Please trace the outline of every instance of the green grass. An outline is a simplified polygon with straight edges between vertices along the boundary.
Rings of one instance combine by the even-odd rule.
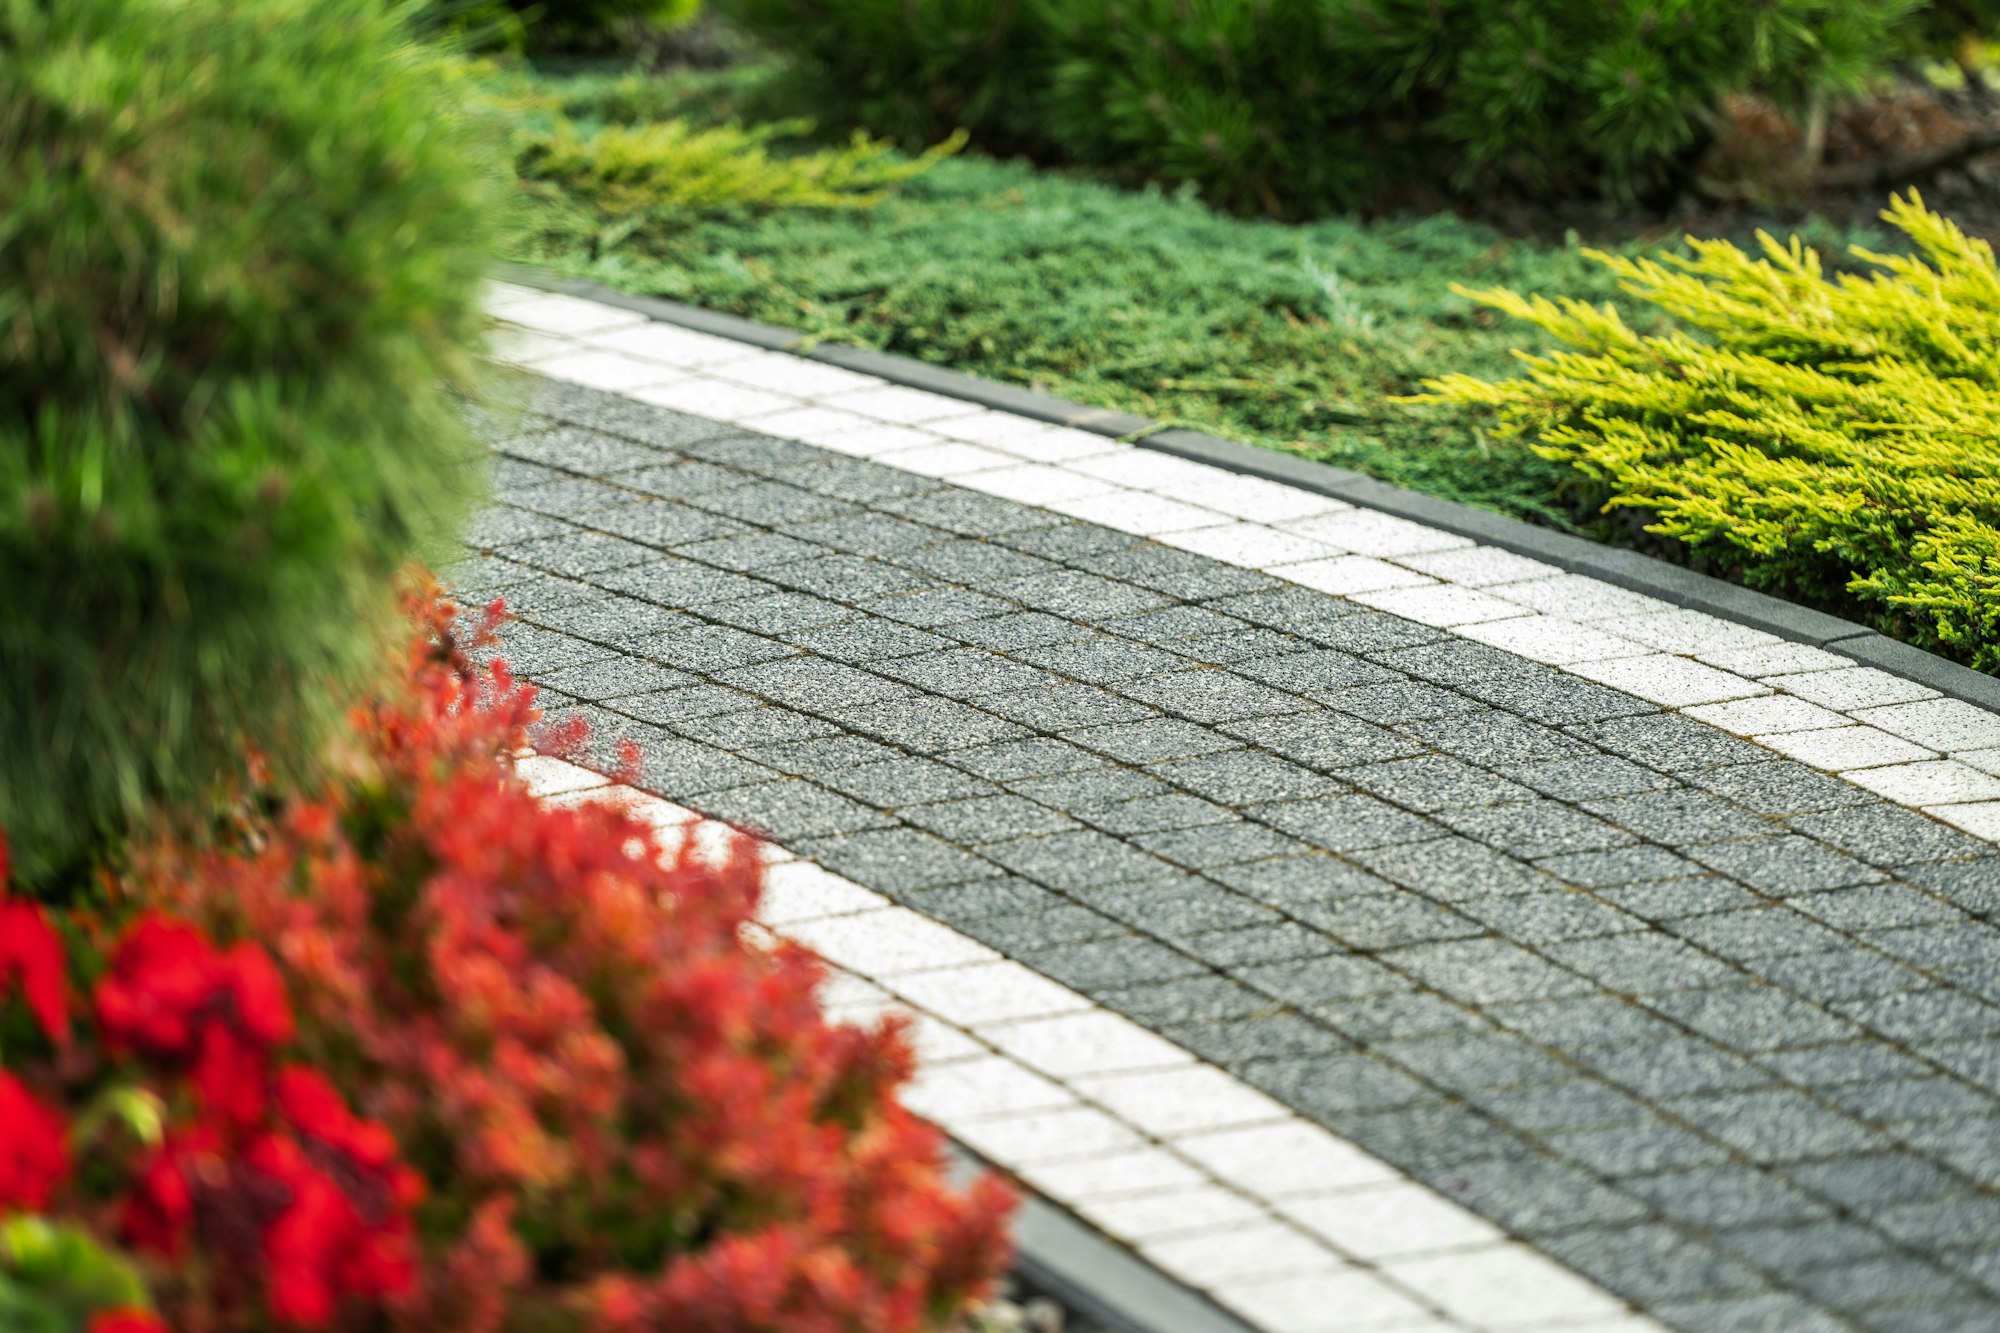
[[[1119,190],[1082,178],[969,156],[941,162],[868,211],[744,210],[662,219],[608,218],[573,201],[546,201],[515,257],[560,273],[795,328],[818,339],[879,349],[1349,467],[1416,490],[1552,525],[1628,540],[1635,524],[1597,517],[1605,494],[1568,467],[1484,435],[1476,410],[1392,404],[1427,378],[1460,372],[1496,378],[1513,371],[1509,351],[1530,335],[1449,291],[1452,283],[1600,300],[1618,297],[1610,278],[1575,247],[1514,238],[1446,216],[1392,221],[1329,220],[1298,227],[1219,216],[1188,197]],[[681,116],[707,123],[767,114],[783,70],[768,65],[655,79],[541,75],[536,86],[583,126]],[[1619,301],[1629,320],[1651,327],[1642,307]]]

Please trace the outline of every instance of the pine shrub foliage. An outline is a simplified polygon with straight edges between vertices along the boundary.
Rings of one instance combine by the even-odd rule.
[[[455,528],[477,458],[441,385],[470,379],[492,201],[480,148],[450,109],[442,60],[406,40],[403,8],[372,0],[0,0],[0,738],[0,824],[12,833],[25,883],[42,881],[157,799],[191,796],[252,744],[282,770],[311,755],[340,690],[382,661],[381,636],[395,621],[394,577],[413,555]]]
[[[950,0],[915,6],[896,0],[732,0],[740,17],[818,72],[818,95],[849,106],[864,125],[928,142],[961,125],[999,147],[1022,147],[1149,178],[1197,182],[1213,203],[1293,217],[1354,205],[1418,182],[1469,190],[1508,186],[1628,198],[1673,186],[1707,141],[1722,97],[1751,89],[1798,108],[1877,73],[1895,35],[1926,0],[1619,0]]]
[[[1520,296],[1504,288],[1463,293],[1543,330],[1565,349],[1523,357],[1527,375],[1499,384],[1457,374],[1427,384],[1436,400],[1496,407],[1504,430],[1610,488],[1613,504],[1647,511],[1654,528],[1730,564],[1751,584],[1862,610],[1897,636],[2000,673],[2000,272],[1991,247],[1929,210],[1915,193],[1893,201],[1883,217],[1908,235],[1917,252],[1903,257],[1857,251],[1875,270],[1828,278],[1814,249],[1764,236],[1761,259],[1724,242],[1692,242],[1693,256],[1659,262],[1597,254],[1632,296],[1658,307],[1684,326],[1655,336],[1638,335],[1609,307]]]

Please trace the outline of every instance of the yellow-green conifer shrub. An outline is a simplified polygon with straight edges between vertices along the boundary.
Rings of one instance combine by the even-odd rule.
[[[1461,375],[1426,383],[1428,401],[1485,404],[1497,409],[1503,429],[1610,488],[1613,504],[1651,512],[1651,530],[1673,536],[1735,568],[1745,582],[1866,614],[1886,631],[1991,671],[2000,671],[2000,276],[1991,247],[1929,210],[1914,192],[1882,214],[1915,243],[1911,257],[1855,252],[1873,271],[1829,276],[1811,248],[1762,236],[1762,258],[1720,241],[1691,241],[1692,255],[1650,262],[1591,252],[1619,276],[1625,291],[1660,308],[1683,326],[1658,336],[1640,336],[1607,307],[1526,297],[1501,289],[1461,293],[1540,328],[1567,349],[1523,356],[1525,376],[1496,384]]]
[[[604,126],[588,133],[560,116],[548,132],[525,132],[516,139],[516,169],[522,181],[554,183],[572,195],[588,199],[604,217],[676,221],[707,213],[753,212],[781,208],[855,209],[873,207],[895,186],[922,174],[964,145],[961,132],[917,157],[903,157],[888,143],[856,131],[845,148],[796,153],[773,153],[774,142],[809,133],[811,122],[796,119],[746,128],[737,125],[697,126],[679,119]]]

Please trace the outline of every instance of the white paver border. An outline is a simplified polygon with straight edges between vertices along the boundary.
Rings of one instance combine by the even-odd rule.
[[[2000,840],[2000,715],[1833,653],[1533,561],[1395,516],[1078,431],[1031,421],[923,390],[831,379],[819,362],[647,321],[642,315],[583,298],[495,283],[488,307],[502,325],[495,358],[558,378],[692,411],[750,429],[846,452],[1208,555],[1220,561],[1373,605],[1627,692],[1841,777],[1986,840]],[[1827,710],[1825,726],[1800,727],[1800,702]],[[1769,713],[1747,706],[1770,699]]]
[[[869,1023],[893,1011],[909,1015],[920,1069],[903,1102],[966,1146],[1265,1333],[1665,1333],[1656,1322],[1401,1172],[1130,1020],[952,930],[768,843],[760,926],[815,951],[830,967],[822,1002],[835,1021]],[[530,792],[555,804],[608,803],[659,830],[670,856],[689,841],[717,855],[731,840],[729,827],[561,759],[536,754],[516,765]]]

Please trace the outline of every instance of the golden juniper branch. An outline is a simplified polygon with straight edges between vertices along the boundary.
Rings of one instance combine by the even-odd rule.
[[[1558,346],[1546,353],[1520,353],[1523,375],[1497,384],[1462,375],[1426,381],[1421,401],[1482,405],[1497,411],[1500,432],[1611,487],[1613,504],[1651,512],[1653,530],[1735,558],[1747,580],[1815,599],[1848,600],[1911,639],[2000,671],[2000,276],[1991,247],[1926,208],[1915,193],[1894,200],[1882,216],[1910,236],[1916,253],[1902,257],[1855,251],[1873,271],[1830,277],[1811,248],[1762,235],[1759,256],[1725,242],[1690,240],[1691,255],[1652,260],[1593,253],[1630,294],[1673,315],[1681,327],[1657,336],[1639,336],[1610,309],[1493,289],[1460,294],[1537,327]]]

